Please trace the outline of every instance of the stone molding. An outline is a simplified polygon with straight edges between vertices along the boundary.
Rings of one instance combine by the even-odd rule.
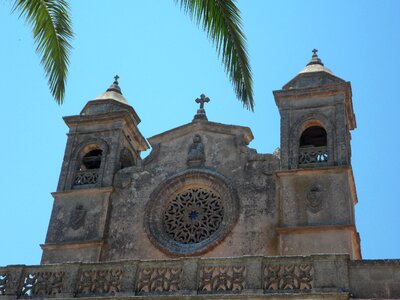
[[[200,299],[204,298],[257,299],[275,297],[297,299],[347,299],[351,295],[356,298],[372,298],[365,295],[374,295],[374,298],[400,298],[400,291],[396,288],[400,275],[400,265],[399,260],[350,261],[348,255],[313,255],[309,256],[266,257],[258,256],[251,256],[236,258],[185,258],[166,260],[130,261],[131,260],[97,263],[70,263],[34,266],[19,265],[0,267],[0,299],[31,298],[73,298],[77,297],[106,298],[137,298],[156,299],[171,298]],[[380,274],[381,266],[391,275],[391,279],[376,280],[376,275]],[[384,285],[385,289],[380,288]]]
[[[105,240],[91,240],[89,241],[68,242],[51,243],[41,244],[40,243],[40,247],[44,250],[52,250],[69,249],[84,248],[101,247],[105,244]]]
[[[303,233],[318,232],[335,231],[342,230],[348,230],[354,233],[357,233],[355,225],[351,224],[340,224],[338,225],[313,225],[307,226],[285,227],[277,227],[276,230],[278,234],[282,234],[295,233],[299,234]]]

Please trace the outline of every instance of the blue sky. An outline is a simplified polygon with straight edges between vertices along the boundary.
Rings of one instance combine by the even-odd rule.
[[[170,0],[133,1],[129,0],[70,0],[75,34],[65,104],[59,107],[51,98],[38,57],[35,53],[30,28],[14,14],[10,14],[11,6],[10,1],[0,1],[0,66],[1,109],[0,126],[2,134],[0,153],[1,176],[0,219],[2,230],[0,241],[0,265],[15,264],[39,264],[41,254],[39,244],[44,242],[53,201],[50,192],[55,192],[65,147],[67,128],[61,116],[78,114],[85,104],[107,89],[116,73],[120,76],[120,85],[124,95],[135,109],[142,121],[139,128],[146,138],[191,121],[197,107],[194,100],[203,92],[212,100],[205,106],[210,121],[248,126],[252,129],[255,139],[250,145],[260,153],[272,153],[279,145],[279,114],[271,91],[279,89],[299,72],[309,60],[312,48],[318,48],[320,59],[338,76],[352,83],[353,99],[358,128],[352,132],[353,166],[359,202],[356,208],[357,226],[361,236],[363,258],[399,258],[400,254],[398,177],[400,162],[396,154],[399,147],[399,121],[400,102],[397,88],[400,66],[400,1],[296,1],[239,0],[253,73],[256,106],[254,113],[245,110],[236,99],[231,85],[213,47],[203,32]]]

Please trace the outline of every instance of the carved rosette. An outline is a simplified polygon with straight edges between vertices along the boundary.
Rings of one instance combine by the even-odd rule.
[[[304,263],[306,264],[292,264],[288,265],[272,264],[265,265],[264,270],[264,290],[267,291],[292,290],[310,290],[313,288],[314,272],[313,266],[310,264]]]
[[[121,290],[121,283],[123,275],[123,271],[118,269],[116,270],[92,270],[84,271],[80,272],[79,278],[79,282],[77,290],[77,294],[106,294],[120,292]]]
[[[59,271],[61,272],[44,272],[28,273],[24,275],[23,282],[20,295],[32,297],[34,296],[45,297],[53,297],[62,292],[63,286],[63,279],[65,272]]]
[[[169,293],[178,291],[180,288],[180,283],[182,279],[182,268],[177,267],[175,268],[143,268],[139,270],[138,280],[137,284],[136,293],[140,295],[140,294],[153,293]]]
[[[144,223],[149,239],[159,248],[168,254],[183,255],[194,255],[203,253],[214,246],[228,234],[236,222],[239,214],[239,202],[237,194],[229,180],[217,172],[201,169],[190,169],[171,177],[163,182],[153,191],[147,204]]]
[[[199,284],[198,289],[199,293],[215,293],[222,292],[220,293],[230,292],[239,293],[246,288],[246,267],[242,265],[236,266],[205,266],[200,268],[199,275]]]

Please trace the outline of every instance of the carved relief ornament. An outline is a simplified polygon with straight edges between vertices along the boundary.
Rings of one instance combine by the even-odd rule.
[[[312,186],[311,187],[306,194],[306,206],[309,211],[313,213],[317,213],[321,210],[323,206],[324,190],[321,185],[317,184],[316,184]]]

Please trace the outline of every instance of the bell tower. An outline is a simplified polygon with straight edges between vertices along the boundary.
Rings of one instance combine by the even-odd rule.
[[[137,126],[140,122],[138,115],[122,94],[117,75],[113,84],[103,93],[95,99],[87,103],[79,115],[64,117],[64,120],[69,128],[67,143],[57,190],[53,195],[55,199],[45,244],[41,246],[43,250],[42,263],[65,261],[70,257],[71,261],[99,261],[102,249],[105,243],[105,235],[107,228],[110,205],[110,196],[113,190],[113,179],[116,172],[120,169],[136,165],[141,161],[140,153],[148,148],[147,142],[140,132]]]
[[[278,230],[280,245],[280,255],[290,255],[294,253],[327,253],[331,252],[348,253],[355,259],[360,258],[359,239],[355,226],[354,213],[354,206],[357,202],[351,162],[350,131],[356,128],[356,122],[353,110],[351,84],[336,76],[324,65],[314,49],[311,60],[302,71],[279,90],[273,92],[281,117],[281,145],[280,149],[281,171],[276,174],[279,180],[280,224]]]

